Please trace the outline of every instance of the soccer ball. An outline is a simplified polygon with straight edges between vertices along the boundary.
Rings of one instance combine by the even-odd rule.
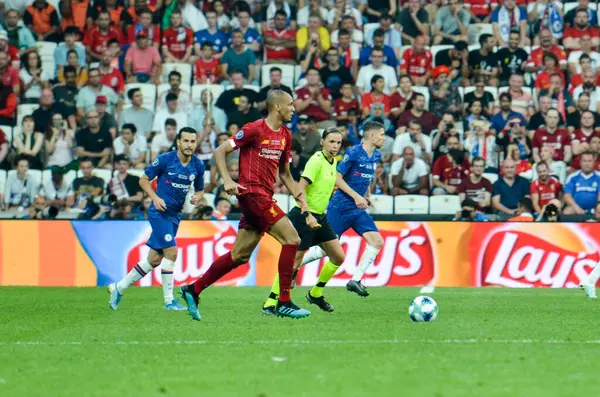
[[[438,311],[438,306],[434,299],[428,296],[417,296],[411,303],[409,307],[409,314],[411,319],[416,322],[430,322],[434,321],[437,317]]]

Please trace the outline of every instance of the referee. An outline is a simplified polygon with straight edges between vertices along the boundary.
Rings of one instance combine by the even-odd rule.
[[[319,245],[330,259],[321,270],[317,284],[307,293],[306,298],[309,303],[317,305],[321,309],[328,312],[333,312],[335,308],[324,299],[323,292],[326,284],[334,275],[344,260],[344,253],[337,236],[330,225],[325,212],[328,206],[337,179],[337,162],[335,158],[341,146],[342,140],[342,134],[336,127],[325,129],[321,141],[322,150],[314,154],[308,161],[298,183],[300,189],[304,190],[309,211],[302,213],[297,205],[287,214],[302,240],[294,261],[294,268],[299,269],[306,250],[315,245]],[[263,306],[262,313],[266,315],[276,315],[275,308],[279,293],[279,279],[278,274],[274,281],[269,297]]]

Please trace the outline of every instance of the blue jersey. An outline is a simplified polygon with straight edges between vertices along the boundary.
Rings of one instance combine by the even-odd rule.
[[[381,156],[379,151],[376,149],[370,157],[360,144],[347,149],[340,163],[338,164],[337,171],[342,174],[345,181],[355,192],[364,197],[374,177],[374,173]],[[338,189],[334,195],[330,203],[330,207],[357,208],[353,199],[345,193]]]
[[[205,168],[204,163],[195,156],[193,156],[187,166],[184,167],[177,156],[178,150],[173,150],[157,157],[145,171],[145,175],[151,180],[158,178],[156,193],[165,203],[167,208],[164,212],[157,211],[152,203],[148,212],[149,218],[158,216],[170,219],[174,222],[178,223],[181,218],[181,214],[187,194],[193,184],[195,191],[200,191],[204,190],[204,174]]]
[[[216,53],[220,53],[224,50],[222,49],[227,46],[229,41],[229,36],[224,32],[218,29],[213,35],[206,28],[195,33],[195,42],[199,44],[201,48],[203,44],[208,42],[213,45],[213,49]]]
[[[593,209],[598,201],[600,190],[600,176],[595,173],[585,176],[580,169],[569,176],[564,189],[565,194],[571,194],[576,203],[584,210],[589,210]]]
[[[244,34],[244,43],[249,45],[254,43],[255,42],[261,43],[261,36],[256,29],[252,28],[248,28],[246,32]],[[230,35],[229,39],[229,43],[227,44],[231,45],[232,43],[232,38]]]

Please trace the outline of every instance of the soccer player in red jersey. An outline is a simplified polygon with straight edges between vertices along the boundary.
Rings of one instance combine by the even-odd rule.
[[[300,240],[299,235],[286,215],[272,199],[277,170],[281,181],[295,198],[300,205],[303,214],[308,214],[308,207],[306,203],[303,190],[299,189],[290,172],[292,133],[283,123],[290,122],[295,111],[292,96],[281,90],[273,90],[268,93],[267,99],[268,117],[245,125],[231,138],[216,149],[214,154],[218,171],[223,176],[225,192],[238,196],[238,202],[242,211],[237,238],[231,251],[217,259],[211,266],[206,273],[192,284],[181,287],[182,296],[187,302],[189,314],[196,320],[200,320],[201,316],[198,307],[200,293],[236,267],[249,261],[252,253],[266,232],[282,244],[278,267],[280,282],[280,294],[275,313],[282,317],[302,318],[310,315],[310,311],[298,307],[289,299],[293,273],[293,264]],[[239,183],[234,182],[229,174],[226,162],[226,155],[236,149],[240,150],[240,167]]]

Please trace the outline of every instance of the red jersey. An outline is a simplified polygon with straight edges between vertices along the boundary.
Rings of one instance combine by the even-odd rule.
[[[355,99],[353,99],[349,102],[345,102],[341,97],[335,100],[333,112],[334,117],[339,115],[346,116],[350,109],[355,109],[358,115],[360,114],[359,110],[360,110],[358,101]]]
[[[550,80],[551,74],[545,71],[543,71],[539,73],[538,74],[535,81],[535,88],[537,88],[541,90],[550,88]],[[562,84],[563,89],[565,86],[565,78],[563,72],[559,71],[555,73],[561,75]]]
[[[442,182],[446,182],[450,185],[458,188],[461,184],[463,179],[464,178],[469,176],[470,163],[465,157],[463,164],[453,168],[448,155],[443,155],[434,162],[432,169],[433,176]]]
[[[400,108],[401,104],[405,102],[409,102],[412,98],[412,90],[410,96],[406,98],[400,94],[400,91],[396,91],[391,95],[390,100],[390,108],[391,110],[398,109]]]
[[[324,121],[329,119],[329,114],[322,109],[317,99],[312,99],[309,105],[301,114],[308,115],[314,117],[317,122]],[[305,100],[311,97],[311,93],[307,85],[306,87],[301,88],[296,91],[296,95],[297,99]],[[329,90],[321,86],[320,91],[320,96],[327,100],[331,101],[331,96]]]
[[[578,170],[581,168],[580,163],[580,159],[581,155],[576,155],[578,156],[574,156],[570,166],[573,170]],[[596,157],[595,162],[595,169],[596,171],[600,171],[600,157]]]
[[[590,26],[582,30],[574,26],[575,27],[568,27],[565,29],[563,39],[568,38],[576,38],[574,39],[580,38],[586,35],[589,35],[591,39],[600,37],[600,33],[597,27]]]
[[[162,42],[162,46],[166,46],[170,53],[175,57],[179,59],[183,58],[188,47],[193,46],[194,40],[194,36],[192,31],[188,28],[182,27],[175,29],[171,27],[167,29],[163,32]]]
[[[148,36],[149,42],[155,44],[160,44],[160,28],[156,25],[152,25],[151,27],[145,30]],[[138,24],[135,24],[128,27],[127,33],[128,43],[131,44],[135,42],[137,38],[137,34],[142,30],[141,26],[138,26]]]
[[[548,203],[553,199],[558,199],[560,194],[562,191],[562,186],[560,182],[554,176],[549,176],[546,182],[542,182],[539,178],[533,181],[530,186],[530,193],[533,197],[533,194],[539,194],[539,206],[542,207]]]
[[[372,104],[377,103],[382,103],[384,106],[384,111],[386,114],[390,112],[390,95],[382,94],[379,98],[375,98],[373,92],[369,92],[362,95],[362,107],[370,110]]]
[[[564,49],[563,49],[557,45],[553,45],[549,50],[550,51],[545,51],[540,47],[532,51],[529,59],[527,62],[527,66],[543,66],[543,54],[546,52],[550,52],[556,55],[558,59],[560,64],[564,64],[567,63],[567,55]]]
[[[15,85],[20,84],[20,82],[19,71],[15,68],[9,65],[5,68],[4,74],[3,72],[1,76],[1,78],[0,76],[3,85],[12,87]]]
[[[108,73],[103,73],[100,68],[100,83],[105,86],[112,88],[116,93],[120,94],[124,92],[125,85],[123,76],[120,70],[112,67]]]
[[[196,60],[195,68],[196,72],[195,73],[196,79],[199,84],[206,84],[208,83],[213,84],[217,83],[218,78],[221,70],[220,65],[220,60],[215,58],[209,61],[205,60],[204,58],[200,58],[197,62]]]
[[[108,46],[109,41],[115,39],[119,41],[119,43],[123,44],[123,35],[119,28],[112,25],[110,25],[106,34],[101,32],[98,26],[94,26],[93,28],[87,30],[83,40],[83,44],[88,47],[94,52],[101,55]]]
[[[468,5],[471,7],[465,7],[474,15],[480,17],[486,16],[491,14],[492,10],[492,4],[496,4],[499,2],[496,0],[465,0],[464,2],[465,6]]]
[[[592,133],[589,135],[585,135],[580,128],[571,133],[570,138],[571,142],[576,141],[580,143],[589,143],[592,137],[596,136],[597,135],[595,131],[595,130],[592,129]]]
[[[233,148],[240,150],[239,161],[239,184],[247,189],[242,193],[251,193],[272,198],[274,191],[274,185],[279,167],[283,164],[291,162],[292,135],[289,129],[283,124],[278,131],[273,131],[268,125],[265,118],[244,125],[229,141]]]
[[[479,203],[480,202],[485,199],[486,192],[492,194],[493,188],[492,183],[487,179],[482,177],[480,182],[476,183],[472,182],[470,177],[464,177],[460,185],[458,186],[457,193],[464,193],[466,198],[471,199],[477,202],[480,208],[483,208]]]
[[[569,134],[566,129],[561,128],[557,128],[554,134],[549,134],[547,129],[544,127],[536,130],[532,142],[533,148],[538,148],[538,150],[543,147],[549,147],[553,152],[553,160],[558,161],[562,161],[564,158],[564,146],[570,146],[570,139]]]
[[[413,48],[409,48],[403,52],[401,63],[401,69],[406,70],[409,76],[414,76],[421,77],[432,70],[432,55],[430,51],[426,51],[417,55],[414,51]]]
[[[19,50],[12,46],[8,45],[6,46],[7,48],[3,51],[7,52],[11,62],[16,62],[20,61]]]
[[[280,47],[270,48],[266,47],[266,56],[267,60],[295,60],[295,52],[293,48],[288,48]],[[296,32],[290,29],[286,29],[279,31],[272,29],[264,32],[264,36],[273,38],[277,39],[290,40],[296,40]]]

